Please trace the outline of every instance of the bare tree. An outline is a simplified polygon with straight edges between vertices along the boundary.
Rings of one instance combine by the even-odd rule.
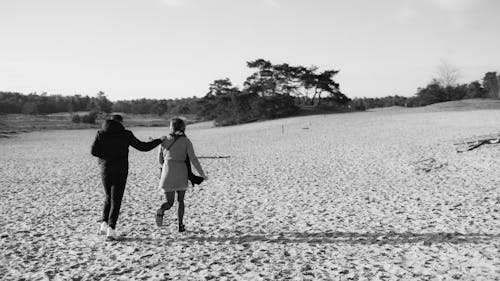
[[[458,84],[458,80],[460,77],[460,69],[450,64],[446,61],[441,59],[441,63],[438,67],[437,72],[437,76],[436,80],[442,87],[455,86]]]

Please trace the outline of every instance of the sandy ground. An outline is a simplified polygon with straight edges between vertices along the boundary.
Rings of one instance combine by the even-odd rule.
[[[223,128],[193,127],[187,131],[199,156],[232,156],[227,159],[200,159],[211,180],[187,193],[186,233],[177,233],[175,206],[166,214],[165,227],[158,229],[154,224],[154,212],[159,204],[157,151],[143,153],[131,149],[129,178],[117,230],[124,237],[118,242],[108,242],[96,234],[103,198],[96,160],[88,152],[96,130],[34,132],[0,140],[0,278],[7,280],[100,280],[104,279],[161,280],[500,280],[500,145],[486,145],[469,152],[457,154],[453,145],[455,139],[500,131],[500,110],[454,112],[408,113],[385,111],[300,117]],[[134,133],[141,139],[164,134],[166,128],[135,128]]]

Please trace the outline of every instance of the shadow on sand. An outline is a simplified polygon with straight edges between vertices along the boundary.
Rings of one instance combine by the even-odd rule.
[[[158,238],[140,237],[122,237],[117,241],[124,242],[167,243],[182,242],[215,242],[233,244],[241,244],[255,242],[278,243],[284,244],[295,243],[324,244],[376,244],[381,245],[390,244],[394,245],[401,244],[422,242],[426,245],[430,245],[438,243],[450,243],[454,244],[469,243],[477,244],[486,243],[491,240],[500,238],[500,234],[482,234],[476,233],[468,234],[439,232],[435,233],[415,233],[407,232],[399,233],[395,232],[379,233],[336,232],[323,232],[319,233],[297,232],[246,234],[239,235],[234,233],[221,233],[216,236],[197,232],[188,232],[180,237],[171,238],[167,236],[163,239]]]

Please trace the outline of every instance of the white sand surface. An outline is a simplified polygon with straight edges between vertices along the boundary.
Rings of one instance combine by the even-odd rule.
[[[122,280],[380,280],[500,280],[500,145],[486,145],[469,152],[457,154],[453,145],[456,139],[500,131],[500,110],[478,111],[411,113],[385,111],[300,117],[221,128],[194,126],[187,132],[199,156],[231,156],[224,159],[199,159],[211,179],[186,194],[186,233],[177,233],[176,206],[166,213],[165,227],[158,229],[154,223],[154,212],[162,200],[157,189],[158,175],[157,150],[145,153],[131,149],[129,176],[117,229],[122,236],[120,242],[109,242],[96,234],[103,201],[103,193],[96,159],[90,155],[90,146],[96,130],[34,132],[0,140],[0,278],[7,280]],[[131,128],[142,140],[167,133],[165,128]]]

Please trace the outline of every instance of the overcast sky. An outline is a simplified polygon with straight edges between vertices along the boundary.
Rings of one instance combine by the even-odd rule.
[[[212,80],[228,77],[237,85],[241,85],[250,72],[246,65],[247,61],[262,58],[278,63],[307,66],[316,65],[322,70],[329,69],[341,70],[336,77],[343,92],[350,97],[398,95],[412,96],[418,87],[425,86],[435,75],[441,60],[461,69],[461,82],[480,80],[486,71],[500,71],[500,1],[490,0],[200,0],[0,0],[0,91],[32,92],[69,95],[73,94],[94,95],[102,89],[111,100],[143,98],[174,98],[205,95]]]

